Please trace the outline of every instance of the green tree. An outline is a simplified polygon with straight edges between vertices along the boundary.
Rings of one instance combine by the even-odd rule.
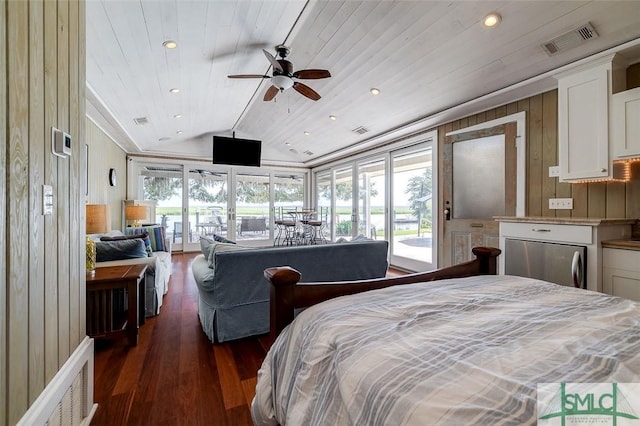
[[[191,181],[189,189],[189,195],[190,199],[208,203],[219,203],[226,202],[227,199],[226,182],[216,180],[204,179],[195,179]]]
[[[431,215],[431,203],[426,202],[432,198],[432,168],[428,167],[423,175],[413,177],[409,179],[404,193],[409,195],[409,199],[410,208],[415,216],[418,218],[418,235],[419,235],[423,217],[424,219],[430,219]]]
[[[335,184],[335,191],[337,200],[347,201],[351,199],[352,195],[353,188],[351,182],[344,182]],[[321,187],[319,194],[321,198],[328,199],[331,197],[331,187],[328,185]],[[375,187],[375,182],[371,182],[370,196],[374,197],[378,195],[378,191]]]
[[[166,200],[178,195],[178,189],[181,184],[181,180],[176,178],[166,177],[145,176],[144,179],[143,191],[144,199],[161,201],[162,200]]]
[[[291,202],[302,201],[304,198],[303,191],[303,187],[301,184],[293,183],[279,183],[277,186],[277,190],[275,193],[275,202]]]

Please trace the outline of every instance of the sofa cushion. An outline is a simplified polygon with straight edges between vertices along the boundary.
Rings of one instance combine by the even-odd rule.
[[[215,257],[216,253],[232,251],[248,250],[255,249],[254,247],[247,247],[238,245],[234,243],[233,244],[229,243],[222,243],[216,242],[211,245],[209,255],[207,259],[209,264],[209,268],[215,270],[215,264],[216,260]]]
[[[125,229],[125,235],[131,235],[140,234],[146,232],[149,236],[151,243],[151,247],[152,251],[168,251],[168,247],[166,245],[166,237],[165,228],[158,225],[153,226],[139,227],[129,227]]]
[[[116,260],[148,257],[143,240],[138,238],[133,239],[112,241],[100,241],[96,242],[96,261],[100,262]]]
[[[102,236],[99,241],[116,241],[121,240],[134,239],[138,238],[142,239],[145,245],[145,249],[148,255],[148,256],[152,256],[152,252],[151,243],[149,236],[146,232],[139,234],[128,235],[112,236]]]

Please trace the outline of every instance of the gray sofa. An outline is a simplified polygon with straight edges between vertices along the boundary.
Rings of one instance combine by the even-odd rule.
[[[291,266],[301,272],[303,281],[331,281],[367,279],[385,277],[388,265],[388,241],[363,241],[305,246],[257,248],[245,248],[223,243],[201,241],[203,253],[194,258],[192,265],[192,271],[199,290],[199,301],[198,310],[202,328],[212,342],[220,342],[267,333],[269,329],[269,286],[264,274],[264,269],[276,266]]]

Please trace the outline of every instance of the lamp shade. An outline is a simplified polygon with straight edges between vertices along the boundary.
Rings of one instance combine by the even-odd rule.
[[[147,206],[131,205],[126,205],[125,208],[125,220],[132,220],[136,221],[141,220],[146,218],[147,214]]]
[[[109,212],[109,207],[105,204],[86,204],[86,234],[93,234],[109,232],[109,222],[108,218]]]

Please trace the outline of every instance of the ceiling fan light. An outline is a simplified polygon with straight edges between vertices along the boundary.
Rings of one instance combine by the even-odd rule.
[[[276,75],[271,78],[271,81],[272,85],[278,88],[282,91],[283,91],[292,87],[294,83],[292,79],[286,76],[282,75]]]

